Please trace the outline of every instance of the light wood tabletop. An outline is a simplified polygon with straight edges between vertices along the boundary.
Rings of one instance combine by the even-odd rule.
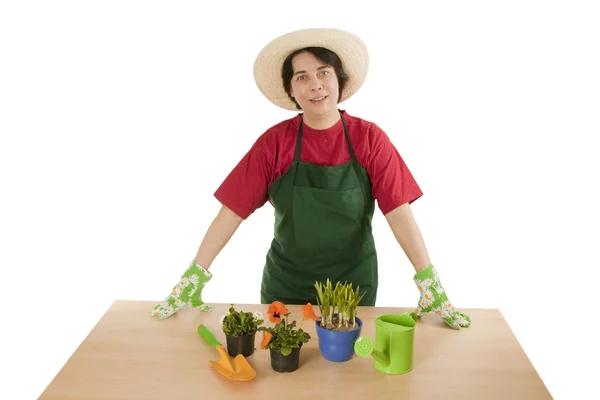
[[[303,327],[313,338],[301,348],[299,369],[291,373],[279,373],[271,370],[269,351],[259,349],[261,333],[256,334],[256,352],[247,358],[257,372],[256,378],[246,382],[232,381],[221,375],[209,365],[209,360],[220,360],[219,354],[200,337],[197,331],[198,324],[205,324],[226,347],[225,335],[219,328],[220,317],[227,311],[229,304],[211,304],[214,310],[205,313],[188,306],[166,320],[159,321],[149,315],[156,302],[118,300],[112,305],[40,396],[42,400],[143,399],[269,399],[284,396],[293,399],[317,397],[327,399],[337,398],[347,400],[371,397],[378,399],[548,399],[552,398],[498,309],[460,309],[473,319],[471,328],[452,330],[437,315],[426,315],[418,322],[415,332],[414,366],[412,371],[401,375],[388,375],[374,368],[373,359],[354,356],[349,362],[337,363],[328,361],[320,354],[314,322],[305,322]],[[364,322],[362,334],[375,339],[374,319],[381,314],[407,312],[410,308],[359,307],[358,315]],[[237,310],[266,313],[267,305],[235,304]],[[300,306],[288,306],[291,319],[303,320]]]

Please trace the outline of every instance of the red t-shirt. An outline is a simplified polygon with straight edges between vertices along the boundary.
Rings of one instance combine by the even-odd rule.
[[[248,152],[226,178],[214,194],[218,200],[242,218],[246,219],[255,211],[269,201],[268,192],[269,186],[288,169],[293,161],[300,118],[299,114],[292,118],[281,122],[269,129],[259,137]],[[411,203],[422,196],[422,192],[400,155],[383,130],[373,123],[350,115],[342,111],[357,162],[366,169],[372,184],[372,195],[384,215],[405,203]],[[302,161],[323,166],[332,166],[341,164],[351,160],[341,118],[334,126],[323,130],[315,130],[304,124],[300,157]]]

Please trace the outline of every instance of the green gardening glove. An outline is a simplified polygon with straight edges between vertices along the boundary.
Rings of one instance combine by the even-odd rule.
[[[160,303],[155,306],[151,314],[161,320],[169,317],[175,313],[181,308],[185,306],[190,305],[203,311],[211,311],[212,308],[209,305],[202,302],[201,295],[202,290],[206,283],[212,278],[212,274],[192,260],[187,270],[185,271],[180,280],[173,288],[170,294]]]
[[[471,323],[470,317],[455,310],[454,306],[450,302],[440,282],[438,274],[432,264],[415,274],[413,279],[417,285],[420,292],[420,299],[417,307],[411,315],[415,320],[428,313],[433,312],[443,318],[448,325],[455,329],[459,329],[462,327],[469,327]]]

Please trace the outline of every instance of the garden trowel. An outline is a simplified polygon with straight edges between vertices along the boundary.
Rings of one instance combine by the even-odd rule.
[[[255,378],[256,372],[243,355],[239,354],[235,358],[231,359],[223,347],[208,328],[204,325],[198,325],[198,332],[205,341],[219,352],[221,357],[219,361],[209,360],[210,364],[219,372],[226,377],[233,380],[243,381],[247,381]]]

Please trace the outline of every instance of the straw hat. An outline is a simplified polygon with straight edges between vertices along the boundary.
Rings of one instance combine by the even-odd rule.
[[[368,52],[365,44],[354,34],[337,29],[329,28],[315,28],[296,31],[285,34],[275,39],[266,45],[257,56],[254,65],[254,78],[259,89],[266,98],[274,104],[287,110],[297,111],[296,105],[288,96],[284,89],[282,79],[282,65],[288,55],[296,50],[306,47],[321,47],[329,49],[340,57],[344,70],[348,75],[348,80],[338,103],[345,101],[358,91],[365,80],[367,74],[369,62]]]

